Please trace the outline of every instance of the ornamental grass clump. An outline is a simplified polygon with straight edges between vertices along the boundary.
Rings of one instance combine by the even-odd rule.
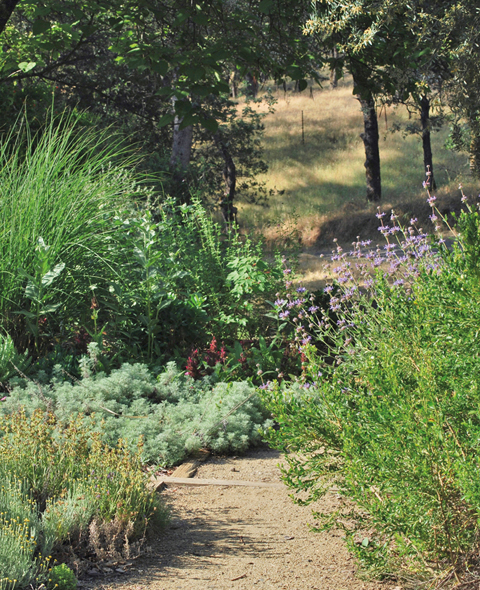
[[[9,136],[2,138],[0,149],[0,308],[0,322],[13,338],[17,347],[22,350],[28,347],[30,338],[34,337],[36,353],[40,353],[39,333],[49,334],[50,323],[56,326],[59,322],[54,312],[64,318],[78,320],[79,299],[86,302],[91,295],[90,286],[98,281],[103,282],[117,273],[113,270],[115,254],[116,214],[129,207],[132,197],[139,196],[138,184],[128,170],[134,162],[111,133],[83,128],[71,114],[52,118],[33,137],[21,119]]]
[[[347,254],[338,246],[331,261],[337,279],[324,289],[330,298],[324,310],[293,290],[287,299],[277,302],[279,313],[289,317],[297,329],[297,343],[305,356],[303,381],[294,387],[272,383],[261,395],[281,427],[268,432],[267,438],[276,446],[289,452],[289,466],[284,475],[296,492],[308,492],[309,501],[316,499],[334,486],[347,501],[335,516],[317,514],[320,527],[336,526],[344,530],[350,546],[364,566],[376,575],[400,578],[405,586],[423,580],[447,585],[468,577],[471,568],[478,568],[480,495],[478,475],[480,428],[480,384],[478,369],[480,350],[480,286],[478,281],[480,221],[476,209],[468,206],[457,224],[454,245],[448,249],[441,239],[425,235],[413,219],[404,229],[393,212],[387,224],[384,213],[379,212],[380,230],[387,243],[376,248],[365,242],[355,242]],[[434,224],[441,217],[435,206],[435,198],[429,195]]]

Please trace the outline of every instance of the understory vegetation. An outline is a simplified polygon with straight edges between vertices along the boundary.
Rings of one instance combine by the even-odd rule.
[[[448,206],[429,192],[422,222],[407,208],[398,214],[377,212],[382,246],[374,246],[370,239],[357,238],[348,252],[338,245],[325,272],[337,278],[320,291],[309,292],[295,271],[295,257],[269,251],[230,219],[218,222],[211,207],[216,184],[193,182],[172,197],[157,193],[161,178],[150,173],[113,130],[96,130],[76,112],[50,118],[36,133],[20,118],[0,148],[0,590],[46,587],[72,590],[87,564],[138,555],[150,533],[159,530],[169,519],[160,496],[149,487],[149,473],[176,465],[203,448],[215,453],[240,453],[263,439],[286,453],[289,466],[283,474],[300,502],[313,502],[333,487],[345,500],[337,514],[318,514],[318,529],[340,528],[367,574],[397,580],[407,587],[443,587],[474,580],[478,569],[480,489],[477,483],[480,396],[478,390],[480,237],[479,206],[462,193],[460,205]],[[298,245],[298,228],[279,225],[280,242]],[[423,232],[425,217],[433,233]],[[262,120],[253,116],[258,131]]]
[[[463,213],[441,212],[438,199],[429,193],[427,204],[435,234],[425,234],[414,217],[404,227],[397,214],[377,212],[383,245],[374,247],[370,240],[356,240],[348,253],[339,244],[327,266],[336,279],[320,292],[309,293],[284,255],[265,255],[262,244],[240,234],[235,225],[217,223],[195,193],[188,204],[156,197],[150,177],[132,171],[132,159],[112,137],[82,127],[76,118],[53,118],[38,134],[16,133],[1,148],[2,219],[0,229],[0,332],[0,471],[0,590],[12,590],[59,579],[66,588],[89,562],[138,555],[147,536],[168,520],[160,497],[147,486],[151,468],[174,466],[202,448],[217,453],[240,453],[263,439],[287,453],[289,466],[283,475],[301,502],[309,503],[334,487],[346,500],[337,514],[318,514],[318,528],[340,527],[365,570],[372,575],[402,580],[403,585],[447,584],[470,579],[477,566],[480,494],[476,480],[479,429],[478,406],[480,223],[478,207],[462,193]],[[448,246],[440,233],[442,217],[450,232]]]
[[[308,503],[333,489],[343,501],[337,514],[318,514],[318,529],[340,528],[366,575],[392,580],[403,588],[469,590],[480,581],[479,401],[480,204],[473,201],[480,177],[480,11],[476,0],[363,0],[153,1],[109,0],[0,0],[0,489],[0,590],[75,590],[78,577],[93,564],[135,557],[169,518],[160,493],[153,492],[151,477],[198,452],[238,453],[263,440],[285,452],[289,465],[283,474],[299,502]],[[321,265],[318,249],[335,239],[336,249],[322,272],[299,275],[302,259]],[[460,200],[454,193],[463,181]]]
[[[240,452],[261,439],[261,433],[273,424],[259,397],[256,386],[267,376],[283,369],[299,374],[301,359],[286,325],[277,318],[272,301],[285,280],[281,256],[265,258],[262,245],[240,235],[236,228],[218,225],[195,193],[187,205],[166,197],[161,202],[151,188],[155,180],[135,172],[135,161],[110,134],[85,129],[75,116],[51,117],[46,126],[33,135],[28,126],[16,128],[0,147],[0,211],[0,428],[0,590],[58,584],[66,590],[76,579],[88,563],[137,555],[146,537],[168,520],[160,496],[149,489],[149,466],[173,466],[201,448],[219,453]]]

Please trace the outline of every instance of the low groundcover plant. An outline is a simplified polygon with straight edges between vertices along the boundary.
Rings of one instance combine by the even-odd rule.
[[[71,556],[93,555],[98,559],[127,556],[139,548],[148,526],[154,524],[161,525],[166,519],[166,513],[157,494],[147,487],[147,476],[140,461],[141,448],[132,454],[121,443],[115,448],[106,447],[100,440],[100,435],[90,432],[87,418],[79,416],[62,425],[50,414],[37,410],[29,417],[22,411],[0,417],[0,478],[2,485],[0,492],[0,590],[10,590],[48,581],[55,554],[68,542]]]
[[[377,575],[403,577],[403,583],[435,579],[433,584],[454,582],[477,565],[480,503],[478,476],[480,430],[478,365],[480,350],[480,286],[478,282],[480,221],[476,211],[469,207],[459,220],[457,239],[450,250],[438,239],[431,239],[418,229],[414,218],[404,230],[393,212],[388,225],[382,212],[378,214],[386,244],[381,249],[357,241],[348,255],[338,246],[331,259],[338,279],[324,290],[331,296],[326,310],[313,307],[307,295],[292,291],[286,300],[277,302],[279,313],[289,317],[297,328],[297,342],[305,357],[303,382],[293,387],[273,382],[262,391],[262,397],[280,425],[279,430],[269,429],[268,438],[273,445],[289,452],[285,479],[296,492],[308,492],[308,502],[317,499],[334,486],[346,500],[336,515],[318,515],[320,527],[340,526],[361,563]],[[431,195],[432,219],[436,224],[439,216]]]
[[[247,382],[216,383],[214,376],[195,381],[176,366],[172,361],[156,379],[145,364],[126,364],[109,375],[85,372],[84,378],[72,383],[59,366],[52,381],[46,384],[20,379],[12,383],[10,392],[0,406],[0,413],[10,414],[23,410],[29,415],[36,410],[52,413],[61,424],[68,424],[72,417],[84,414],[89,416],[89,430],[102,433],[102,440],[113,448],[120,438],[132,452],[136,450],[139,438],[143,438],[141,454],[142,461],[168,466],[181,462],[185,457],[201,448],[207,448],[216,452],[240,452],[261,439],[261,432],[272,423],[267,412],[263,407],[255,388]],[[92,357],[86,357],[81,364],[87,370]],[[96,345],[90,344],[90,349],[93,353]]]

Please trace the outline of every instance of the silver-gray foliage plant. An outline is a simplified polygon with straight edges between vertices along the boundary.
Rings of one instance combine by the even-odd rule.
[[[114,445],[121,437],[130,448],[135,448],[140,437],[144,437],[143,460],[163,465],[172,465],[180,462],[189,454],[201,448],[207,448],[220,453],[244,451],[249,445],[259,441],[262,432],[272,424],[252,385],[246,382],[216,383],[209,376],[197,382],[176,367],[171,361],[156,379],[145,364],[126,364],[109,375],[102,373],[85,375],[82,379],[72,383],[58,366],[49,385],[43,386],[35,382],[16,379],[11,382],[12,390],[0,409],[2,413],[16,411],[22,407],[29,414],[38,408],[53,412],[59,421],[66,422],[72,417],[81,413],[92,417],[92,429],[102,429],[105,442]]]

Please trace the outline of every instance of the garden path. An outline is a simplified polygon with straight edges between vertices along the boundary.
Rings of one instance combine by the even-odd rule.
[[[314,523],[311,506],[305,507],[295,505],[289,497],[287,489],[245,487],[193,486],[169,486],[162,493],[172,510],[172,519],[169,528],[157,538],[147,554],[125,567],[127,573],[118,575],[106,582],[104,577],[87,586],[105,590],[271,590],[392,590],[392,585],[363,582],[355,576],[357,568],[348,553],[340,533],[315,533],[310,531],[308,525]],[[262,482],[280,482],[280,472],[277,466],[282,459],[279,453],[264,446],[250,451],[243,457],[212,457],[200,466],[195,477],[204,479],[243,480]],[[335,494],[331,494],[312,507],[321,511],[333,511],[340,501]]]

